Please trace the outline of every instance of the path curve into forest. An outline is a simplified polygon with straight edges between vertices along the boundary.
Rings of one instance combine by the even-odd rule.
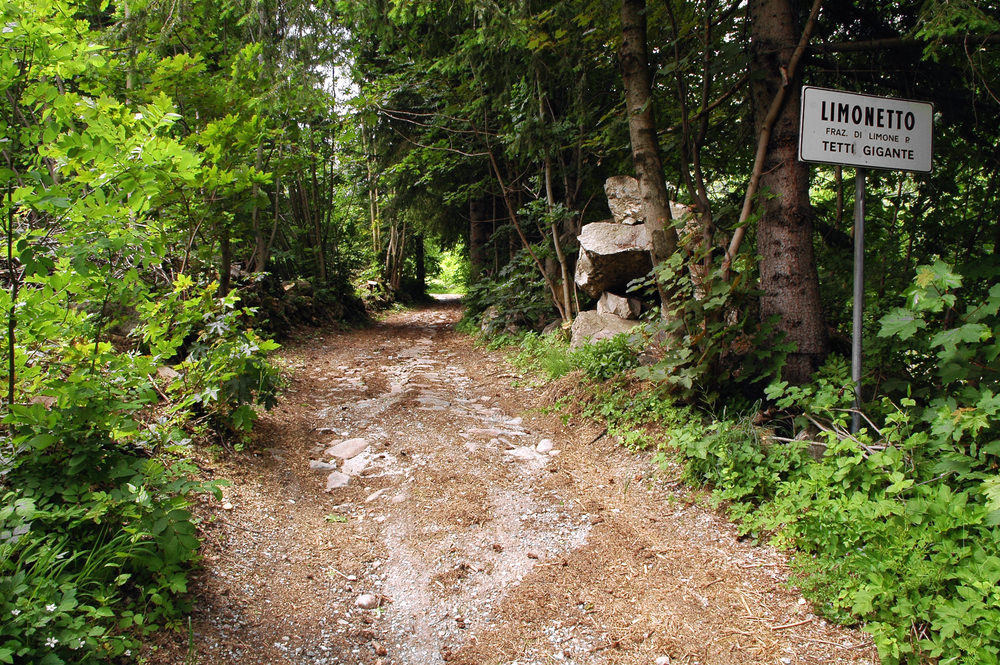
[[[674,479],[657,473],[647,456],[622,450],[590,423],[542,415],[540,390],[515,386],[516,373],[497,354],[486,352],[452,329],[462,310],[455,301],[393,314],[369,329],[302,331],[280,353],[292,380],[279,407],[260,421],[254,447],[222,459],[200,461],[207,473],[230,479],[223,504],[207,497],[202,504],[205,564],[191,586],[197,602],[189,631],[161,637],[151,663],[353,665],[515,664],[613,664],[877,663],[870,639],[861,633],[834,627],[814,616],[809,605],[787,586],[783,554],[739,541],[735,529],[716,513],[696,505]],[[347,486],[326,491],[331,446],[362,438],[368,447],[344,463],[352,476]],[[551,452],[537,452],[544,439],[553,443]]]

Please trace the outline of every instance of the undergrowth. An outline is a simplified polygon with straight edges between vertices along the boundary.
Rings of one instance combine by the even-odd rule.
[[[266,355],[278,346],[246,327],[250,313],[237,308],[235,296],[217,297],[217,283],[196,285],[184,276],[166,293],[147,293],[135,303],[141,318],[120,350],[105,342],[85,342],[83,336],[96,337],[93,318],[81,313],[74,317],[49,301],[28,302],[38,329],[24,329],[20,341],[27,352],[13,356],[17,377],[15,397],[1,423],[0,460],[0,663],[87,664],[136,661],[143,636],[162,627],[179,628],[185,610],[188,575],[198,554],[197,521],[189,509],[192,495],[209,492],[221,498],[219,481],[191,481],[200,472],[190,459],[194,439],[221,435],[240,444],[261,408],[273,406],[278,378]]]

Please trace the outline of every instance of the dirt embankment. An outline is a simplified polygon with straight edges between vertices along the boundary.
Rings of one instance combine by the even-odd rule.
[[[786,583],[785,559],[779,552],[738,541],[733,527],[715,513],[694,505],[672,478],[656,473],[647,456],[624,452],[590,424],[539,415],[536,390],[512,386],[513,372],[498,356],[476,348],[451,328],[461,313],[456,302],[434,307],[397,313],[369,330],[313,332],[289,341],[281,355],[293,379],[280,407],[262,419],[254,449],[211,465],[215,474],[232,480],[223,504],[204,504],[205,565],[193,585],[196,607],[190,632],[162,639],[151,663],[328,664],[622,664],[877,663],[869,638],[825,623]]]

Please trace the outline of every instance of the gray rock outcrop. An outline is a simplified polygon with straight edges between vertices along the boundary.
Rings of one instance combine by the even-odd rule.
[[[633,176],[614,176],[607,179],[604,187],[608,202],[609,208],[616,223],[631,225],[642,223],[646,220],[643,211],[643,203],[639,193],[638,182]]]
[[[630,225],[644,223],[646,220],[637,180],[631,176],[614,176],[607,179],[605,183],[605,191],[608,201],[609,208],[616,223]],[[674,202],[670,202],[671,214],[674,220],[682,220],[690,211],[690,207]]]
[[[629,225],[606,222],[595,222],[584,226],[579,237],[580,250],[575,275],[575,283],[591,297],[598,298],[604,291],[624,291],[630,281],[648,273],[652,267],[649,251],[649,238],[644,224]]]
[[[641,301],[636,298],[631,298],[619,296],[609,292],[605,292],[601,296],[597,303],[596,312],[604,314],[613,314],[621,318],[633,320],[638,318],[641,311]]]
[[[594,311],[585,311],[579,313],[573,323],[570,348],[578,348],[586,344],[613,337],[619,334],[631,331],[635,326],[639,325],[638,321],[624,319],[613,314],[601,313]]]

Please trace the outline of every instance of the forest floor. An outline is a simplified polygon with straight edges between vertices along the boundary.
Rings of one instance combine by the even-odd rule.
[[[230,479],[222,504],[207,496],[201,504],[204,563],[191,585],[195,606],[189,630],[161,634],[146,655],[152,665],[186,664],[434,665],[625,664],[878,663],[867,635],[826,623],[788,583],[784,554],[739,540],[736,530],[722,515],[699,505],[671,471],[659,471],[648,454],[629,452],[610,440],[595,423],[543,414],[543,390],[526,385],[498,354],[482,350],[452,328],[462,313],[457,301],[442,301],[431,307],[394,313],[370,328],[350,331],[302,330],[280,352],[291,382],[279,406],[259,421],[254,444],[242,452],[199,460],[207,474]],[[347,486],[327,489],[332,447],[346,441],[360,453],[341,463],[350,478]]]

